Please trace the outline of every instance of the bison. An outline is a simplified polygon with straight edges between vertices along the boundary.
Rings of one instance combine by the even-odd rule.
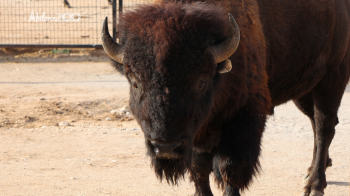
[[[124,13],[120,25],[120,36],[119,43],[115,42],[108,33],[107,17],[103,23],[102,34],[103,47],[107,53],[115,62],[115,66],[127,79],[130,84],[130,96],[129,105],[143,132],[148,154],[151,158],[151,164],[158,178],[174,185],[188,171],[195,186],[195,196],[212,195],[209,183],[209,174],[213,172],[217,183],[223,190],[225,196],[232,195],[237,196],[252,183],[252,179],[260,170],[259,157],[261,150],[261,142],[267,117],[273,114],[274,107],[292,100],[299,109],[310,119],[314,135],[314,149],[311,164],[307,171],[306,183],[303,189],[302,195],[322,196],[327,185],[325,172],[327,167],[333,165],[329,155],[329,147],[335,133],[335,127],[338,122],[337,111],[350,76],[350,51],[349,47],[350,33],[350,1],[346,0],[207,0],[203,2],[189,0],[184,2],[180,1],[159,2],[155,4],[139,6],[136,10]]]

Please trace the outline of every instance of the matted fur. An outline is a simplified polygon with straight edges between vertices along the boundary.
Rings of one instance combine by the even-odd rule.
[[[171,159],[153,158],[151,161],[151,166],[153,167],[157,177],[162,181],[164,177],[168,184],[171,184],[176,185],[180,179],[184,179],[184,176],[188,169],[188,164],[182,160],[176,159]]]

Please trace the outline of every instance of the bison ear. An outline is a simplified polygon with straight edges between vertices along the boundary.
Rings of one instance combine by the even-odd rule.
[[[231,71],[232,67],[231,61],[228,59],[225,60],[217,64],[217,69],[218,73],[222,74]]]

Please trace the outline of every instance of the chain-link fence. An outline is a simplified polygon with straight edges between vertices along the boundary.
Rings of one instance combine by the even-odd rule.
[[[114,23],[116,24],[119,16],[122,11],[126,11],[132,9],[138,4],[150,3],[150,0],[1,0],[0,7],[0,47],[101,47],[100,32],[103,19],[108,16],[111,36],[113,33],[113,11],[115,18]]]

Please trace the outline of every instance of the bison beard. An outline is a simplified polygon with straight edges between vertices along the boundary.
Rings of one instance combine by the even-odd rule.
[[[149,148],[149,144],[148,147],[148,153],[147,153],[151,158],[151,168],[152,166],[158,179],[161,181],[164,179],[166,180],[168,184],[177,185],[178,181],[178,180],[183,179],[186,172],[191,169],[192,163],[192,150],[187,151],[181,156],[177,158],[174,158],[162,156],[157,156],[153,154],[153,150]]]
[[[187,171],[189,166],[188,162],[181,158],[179,159],[173,159],[161,158],[153,157],[151,163],[151,164],[155,171],[157,178],[161,181],[162,181],[164,177],[168,184],[172,184],[175,185],[177,184],[179,179],[182,178],[183,180],[184,176],[184,175]]]

